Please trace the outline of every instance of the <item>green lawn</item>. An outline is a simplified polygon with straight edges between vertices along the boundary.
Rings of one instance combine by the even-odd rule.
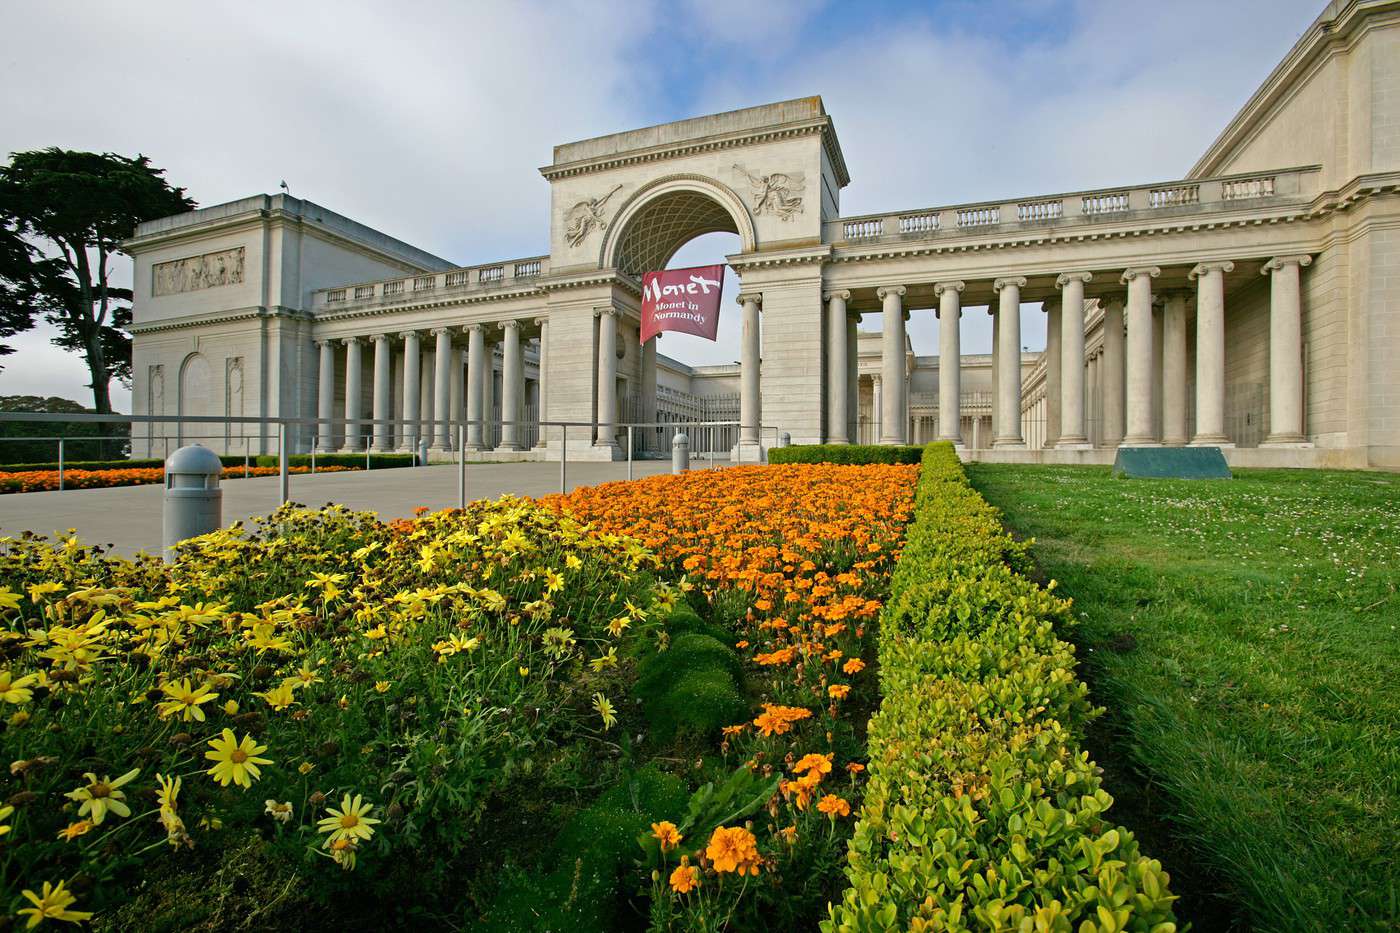
[[[1039,569],[1073,599],[1079,624],[1071,633],[1096,702],[1108,710],[1091,737],[1090,753],[1107,768],[1107,789],[1120,800],[1114,811],[1171,870],[1184,916],[1208,931],[1231,925],[1268,930],[1400,929],[1400,565],[1400,475],[1314,471],[1239,471],[1233,481],[1113,480],[1106,469],[972,464],[967,473],[1016,534],[1034,537]]]

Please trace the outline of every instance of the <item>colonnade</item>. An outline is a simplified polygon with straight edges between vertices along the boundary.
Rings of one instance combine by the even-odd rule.
[[[1090,448],[1088,405],[1091,392],[1102,400],[1102,446],[1229,446],[1225,425],[1225,275],[1236,267],[1229,259],[1195,263],[1187,277],[1195,286],[1196,315],[1195,398],[1188,398],[1188,291],[1178,290],[1154,297],[1153,282],[1162,274],[1159,266],[1131,266],[1117,273],[1117,289],[1099,292],[1103,313],[1103,342],[1092,363],[1085,358],[1086,286],[1102,273],[1071,269],[1055,277],[1058,300],[1048,301],[1047,366],[1048,436],[1056,450]],[[1270,258],[1260,271],[1270,278],[1269,345],[1269,430],[1265,445],[1305,445],[1303,417],[1302,322],[1300,270],[1312,261],[1306,254]],[[1023,449],[1020,303],[1027,278],[1009,274],[991,282],[996,297],[987,312],[993,316],[993,448]],[[879,443],[907,443],[905,356],[907,310],[903,307],[906,285],[892,284],[876,288],[883,322]],[[855,317],[848,313],[849,289],[827,291],[827,441],[835,444],[853,442],[849,426],[855,379],[852,370]],[[960,360],[961,299],[967,283],[959,279],[933,282],[939,328],[940,361]],[[962,445],[960,365],[939,365],[939,439]],[[1195,432],[1188,436],[1188,406],[1195,404]],[[1154,307],[1161,307],[1159,337],[1154,320]],[[1160,436],[1154,412],[1162,412]]]
[[[466,419],[466,450],[521,450],[526,446],[525,415],[525,328],[529,322],[536,326],[539,343],[538,399],[542,411],[546,396],[548,319],[539,317],[530,322],[515,319],[457,327],[443,326],[431,329],[432,372],[424,379],[425,333],[415,328],[399,332],[316,340],[319,356],[316,445],[320,452],[364,452],[366,440],[376,451],[416,451],[422,438],[435,450],[450,451],[458,445],[454,423]],[[492,421],[494,381],[492,359],[497,342],[502,351],[499,443],[492,448],[492,434],[487,425]],[[373,342],[370,424],[365,423],[363,384],[363,345]],[[336,393],[337,354],[343,352],[343,433],[337,430]],[[394,383],[395,355],[401,355],[401,389],[395,409]]]

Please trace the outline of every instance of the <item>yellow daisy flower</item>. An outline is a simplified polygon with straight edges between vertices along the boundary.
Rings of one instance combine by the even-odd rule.
[[[382,822],[367,815],[373,810],[373,805],[363,801],[362,796],[357,794],[353,798],[347,793],[343,798],[340,810],[328,806],[327,811],[331,815],[320,820],[318,824],[318,832],[331,834],[326,842],[328,846],[342,839],[369,841],[374,834],[373,826]]]
[[[209,685],[202,685],[196,689],[192,687],[188,677],[177,683],[167,683],[160,688],[170,698],[159,703],[157,709],[162,719],[180,712],[183,721],[196,720],[202,722],[207,718],[200,705],[214,700],[219,694],[211,692]]]
[[[94,825],[100,825],[109,811],[119,817],[128,817],[131,811],[125,802],[125,793],[119,789],[136,777],[139,773],[139,769],[134,769],[113,780],[104,775],[100,780],[93,771],[84,773],[88,783],[69,792],[65,796],[80,803],[79,816],[90,818]]]
[[[232,731],[225,727],[220,736],[207,741],[212,750],[205,752],[205,758],[216,763],[206,771],[225,788],[232,782],[247,789],[260,775],[259,765],[271,764],[272,760],[257,757],[267,750],[266,746],[256,744],[251,735],[245,735],[241,740],[237,739]]]
[[[30,916],[25,929],[31,929],[46,919],[53,919],[76,923],[90,919],[94,915],[90,912],[68,910],[76,901],[75,896],[65,888],[65,882],[60,881],[56,886],[47,881],[43,883],[42,894],[36,894],[31,890],[26,889],[22,891],[23,897],[30,901],[34,906],[19,909],[18,914]]]

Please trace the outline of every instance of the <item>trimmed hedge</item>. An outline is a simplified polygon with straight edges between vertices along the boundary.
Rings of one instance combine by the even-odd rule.
[[[1015,542],[1002,530],[999,513],[970,488],[951,445],[940,442],[925,449],[913,520],[880,621],[879,652],[882,704],[869,726],[869,781],[847,857],[850,886],[821,926],[824,931],[970,929],[1169,933],[1176,929],[1168,876],[1158,862],[1143,855],[1134,836],[1105,817],[1113,799],[1101,788],[1098,769],[1079,746],[1084,727],[1097,713],[1076,675],[1073,647],[1056,637],[1055,626],[1070,624],[1069,604],[1019,574],[1015,568],[1026,565],[1028,545]]]
[[[924,448],[917,446],[895,445],[867,445],[813,444],[770,448],[767,453],[770,464],[821,463],[855,465],[880,464],[916,464],[920,462]]]

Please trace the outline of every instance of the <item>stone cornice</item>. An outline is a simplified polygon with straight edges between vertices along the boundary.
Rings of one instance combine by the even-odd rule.
[[[552,275],[539,281],[538,290],[546,294],[574,288],[583,288],[604,285],[617,287],[640,298],[641,290],[640,282],[632,277],[614,269],[586,268]]]
[[[392,314],[408,311],[430,310],[447,307],[476,305],[522,298],[543,297],[545,291],[537,286],[509,291],[494,291],[475,295],[467,294],[439,298],[435,300],[426,299],[410,300],[400,303],[375,305],[343,310],[322,310],[313,318],[318,322],[330,322]]]
[[[292,320],[307,321],[313,320],[312,316],[305,312],[283,306],[277,306],[267,309],[257,305],[228,311],[142,323],[134,323],[127,328],[133,335],[216,325],[226,323],[259,319],[284,318]]]
[[[616,153],[600,157],[540,167],[540,174],[549,181],[639,164],[817,134],[821,136],[824,147],[836,173],[839,186],[844,188],[850,180],[843,156],[835,137],[830,116],[824,116],[755,130],[715,135]]]
[[[751,269],[824,262],[829,260],[834,248],[827,243],[820,246],[785,250],[760,251],[751,253],[740,253],[726,256],[726,261],[736,272]]]

